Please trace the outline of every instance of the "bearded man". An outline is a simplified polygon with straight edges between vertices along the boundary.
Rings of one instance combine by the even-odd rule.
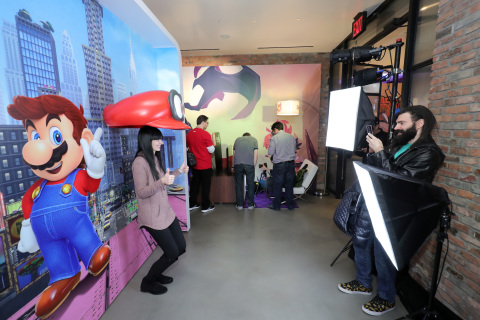
[[[432,138],[432,133],[437,126],[436,120],[432,112],[424,106],[412,106],[401,109],[396,118],[396,124],[394,128],[394,137],[389,148],[385,150],[382,142],[372,134],[368,134],[366,138],[368,144],[373,153],[367,155],[367,164],[395,173],[424,180],[431,183],[434,177],[446,157]],[[371,315],[378,316],[395,309],[396,290],[395,286],[396,270],[375,236],[367,209],[364,204],[358,217],[355,235],[353,239],[353,246],[355,251],[356,279],[352,281],[338,284],[338,289],[344,293],[355,294],[372,295],[372,259],[371,255],[373,246],[375,266],[377,270],[377,294],[373,299],[362,306],[364,312]]]

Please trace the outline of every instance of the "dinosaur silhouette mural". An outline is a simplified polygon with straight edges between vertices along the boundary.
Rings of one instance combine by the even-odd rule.
[[[197,78],[199,70],[203,67],[194,67],[194,75],[195,79],[193,83],[192,89],[198,85],[204,89],[204,91],[197,105],[193,106],[188,103],[184,104],[186,109],[197,111],[207,108],[211,102],[215,99],[223,101],[225,93],[238,93],[245,97],[248,101],[247,105],[231,120],[241,119],[250,115],[254,109],[261,96],[261,91],[260,76],[250,68],[246,66],[242,66],[242,70],[234,74],[227,74],[222,72],[219,67],[212,67],[207,68],[203,74]]]

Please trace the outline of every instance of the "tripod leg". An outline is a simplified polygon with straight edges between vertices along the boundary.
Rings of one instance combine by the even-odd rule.
[[[341,251],[333,261],[330,266],[332,267],[333,265],[343,253],[347,251],[351,248],[353,244],[352,245],[353,238],[351,238],[344,247]]]

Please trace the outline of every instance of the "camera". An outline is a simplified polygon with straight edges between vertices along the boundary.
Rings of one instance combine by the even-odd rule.
[[[367,135],[368,133],[373,134],[373,130],[372,125],[366,125]]]

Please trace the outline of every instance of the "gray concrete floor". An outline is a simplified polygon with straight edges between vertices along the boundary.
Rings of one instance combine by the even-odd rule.
[[[333,213],[339,201],[330,196],[321,198],[306,195],[306,200],[297,200],[299,207],[293,211],[262,209],[236,211],[233,204],[218,204],[214,211],[204,214],[199,210],[191,212],[191,230],[185,234],[187,251],[165,274],[174,277],[174,283],[167,285],[168,291],[165,295],[156,296],[140,292],[140,282],[154,261],[160,257],[162,251],[157,248],[103,315],[101,320],[136,319],[160,319],[233,320],[352,319],[374,319],[361,310],[362,305],[374,296],[351,295],[340,292],[337,287],[338,283],[353,280],[355,276],[355,265],[345,252],[332,268],[330,264],[350,238],[337,229],[333,222]],[[380,319],[396,319],[407,313],[397,296],[396,309]]]

